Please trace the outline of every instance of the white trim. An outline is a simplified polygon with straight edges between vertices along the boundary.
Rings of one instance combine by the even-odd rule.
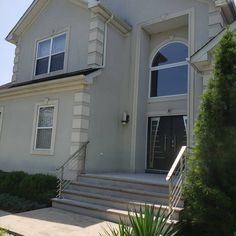
[[[163,48],[169,45],[169,44],[178,43],[185,45],[188,49],[188,54],[189,52],[189,46],[187,42],[186,44],[186,40],[180,40],[174,39],[172,40],[168,40],[163,43],[163,42],[156,47],[151,54],[150,60],[149,63],[149,76],[148,95],[148,99],[149,101],[153,99],[161,98],[162,97],[162,101],[165,100],[169,100],[168,97],[179,96],[179,95],[183,95],[185,94],[180,94],[164,96],[161,96],[151,97],[151,80],[152,74],[151,72],[160,70],[165,69],[188,65],[187,59],[184,61],[173,63],[171,63],[159,66],[152,67],[152,64],[155,57],[158,52]],[[187,82],[189,79],[190,78],[187,78]],[[187,90],[187,92],[186,95],[188,92]]]
[[[60,74],[65,73],[68,71],[68,60],[69,52],[70,32],[70,28],[69,26],[67,27],[57,31],[56,33],[45,35],[44,37],[38,38],[35,40],[33,53],[32,68],[32,79],[40,79],[45,77],[52,76]],[[50,71],[50,65],[51,57],[54,55],[56,55],[60,53],[53,54],[52,55],[51,50],[53,38],[63,35],[64,33],[66,36],[65,46],[64,55],[64,63],[63,68],[64,69],[51,72]],[[36,71],[37,60],[39,59],[46,58],[46,57],[37,58],[38,46],[39,43],[46,41],[47,40],[51,40],[50,45],[50,52],[49,59],[48,72],[43,74],[37,75],[35,75]]]
[[[187,100],[187,94],[179,94],[177,95],[162,96],[156,97],[151,97],[148,99],[148,103],[166,102],[170,101],[174,101]]]
[[[0,107],[0,137],[1,135],[2,127],[3,119],[4,107]]]
[[[35,107],[34,118],[33,129],[32,133],[31,146],[31,154],[34,155],[44,155],[49,156],[54,155],[55,144],[56,130],[57,123],[58,109],[58,100],[48,101],[48,99],[44,99],[46,100],[43,102],[36,103]],[[38,127],[38,125],[39,109],[43,107],[54,107],[53,118],[52,134],[51,141],[51,148],[49,149],[37,149],[36,146],[37,133]]]

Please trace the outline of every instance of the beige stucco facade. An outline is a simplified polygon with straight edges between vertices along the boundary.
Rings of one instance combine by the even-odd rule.
[[[36,172],[55,173],[57,167],[71,155],[84,142],[89,140],[86,161],[86,171],[91,172],[144,172],[147,168],[147,137],[148,121],[150,117],[175,116],[179,115],[188,117],[187,129],[187,142],[189,146],[193,145],[193,133],[194,121],[197,116],[200,98],[205,82],[204,76],[189,63],[188,76],[188,93],[183,95],[149,98],[150,82],[150,67],[152,59],[161,47],[171,42],[181,42],[187,45],[189,58],[221,30],[231,19],[226,20],[223,13],[230,15],[223,3],[224,11],[212,1],[184,0],[146,1],[142,0],[134,1],[120,1],[104,0],[100,2],[94,1],[70,0],[45,0],[35,1],[24,17],[8,36],[7,40],[16,45],[12,84],[0,89],[0,107],[4,108],[0,141],[0,169],[7,170],[24,170],[30,172]],[[52,155],[36,155],[31,153],[35,111],[35,103],[58,101],[57,122],[56,126],[54,151]],[[36,46],[38,41],[63,32],[66,34],[65,58],[63,71],[55,72],[46,75],[34,76]],[[88,68],[97,68],[90,73],[72,76],[71,73]],[[121,122],[124,113],[128,114],[130,118],[129,122],[124,126]]]

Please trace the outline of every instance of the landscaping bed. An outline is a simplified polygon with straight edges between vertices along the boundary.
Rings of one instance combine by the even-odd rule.
[[[6,172],[0,171],[0,210],[9,211],[7,212],[16,213],[43,208],[51,206],[51,198],[56,197],[56,189],[57,181],[56,177],[48,175],[39,174],[35,174],[31,175],[23,172]]]

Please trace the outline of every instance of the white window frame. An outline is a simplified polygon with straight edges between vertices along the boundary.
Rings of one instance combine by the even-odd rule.
[[[184,44],[188,49],[188,45],[186,42],[179,40],[174,40],[176,41],[171,41],[166,43],[160,47],[156,50],[150,61],[149,74],[149,85],[148,98],[149,100],[153,100],[165,98],[172,98],[173,96],[174,100],[176,97],[182,97],[187,95],[187,93],[183,94],[176,94],[163,96],[159,96],[151,97],[151,84],[152,72],[164,69],[168,69],[176,67],[188,65],[187,59],[187,57],[185,61],[178,62],[172,63],[171,63],[164,65],[152,67],[152,64],[155,57],[158,52],[163,48],[169,45],[169,44],[178,43]]]
[[[58,106],[58,101],[56,100],[52,101],[48,101],[47,98],[45,102],[43,102],[37,103],[35,106],[34,119],[32,136],[31,145],[31,154],[40,155],[45,155],[49,156],[50,155],[54,155],[55,146],[56,128],[57,124]],[[38,127],[38,121],[40,108],[45,108],[47,107],[54,107],[53,118],[52,134],[51,141],[51,145],[50,149],[42,149],[36,148],[37,135]]]
[[[68,46],[68,32],[66,31],[67,32],[62,32],[46,38],[39,40],[36,41],[34,61],[34,65],[33,76],[36,78],[41,78],[50,75],[54,75],[65,71],[66,70]],[[48,68],[47,73],[45,73],[37,75],[36,74],[37,61],[47,57],[38,57],[38,50],[39,44],[50,39],[50,52],[48,58],[49,56]],[[64,56],[63,69],[55,71],[50,72],[51,62],[52,55],[53,56],[62,53],[64,52]],[[65,35],[66,39],[65,40],[65,48],[63,51],[55,53],[52,53],[52,47],[53,39],[62,35]]]
[[[4,108],[2,107],[0,107],[0,115],[1,113],[0,120],[0,136],[1,134],[3,121],[3,116]]]

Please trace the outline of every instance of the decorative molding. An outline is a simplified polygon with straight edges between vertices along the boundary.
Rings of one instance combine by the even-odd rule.
[[[91,13],[91,17],[89,34],[88,51],[88,67],[102,66],[103,61],[104,45],[105,25],[105,20],[102,16],[98,15],[93,15],[95,14]]]
[[[20,54],[20,46],[18,45],[17,44],[15,50],[15,54],[13,68],[12,82],[15,82],[17,80],[18,66]]]
[[[76,92],[74,95],[73,115],[72,122],[71,146],[70,153],[72,155],[79,148],[81,144],[87,141],[88,141],[89,120],[90,110],[89,103],[90,105],[90,97],[89,93],[85,91],[80,91],[82,92]]]
[[[86,82],[86,77],[83,75],[78,75],[80,76],[75,76],[67,78],[38,83],[23,86],[11,88],[8,88],[0,90],[0,101],[5,100],[13,99],[21,97],[26,97],[40,95],[44,94],[53,93],[64,91],[74,91],[72,90],[82,91],[88,87],[88,82]]]

